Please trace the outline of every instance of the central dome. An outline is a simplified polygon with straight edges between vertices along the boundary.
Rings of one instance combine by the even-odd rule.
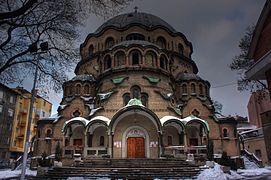
[[[151,14],[144,13],[138,12],[134,12],[132,13],[122,14],[114,17],[110,19],[99,27],[96,31],[95,33],[99,33],[100,32],[104,29],[108,27],[112,28],[113,27],[118,28],[122,28],[129,27],[135,25],[143,26],[149,29],[152,29],[160,27],[160,28],[164,28],[172,32],[176,32],[174,28],[166,22],[160,18]]]

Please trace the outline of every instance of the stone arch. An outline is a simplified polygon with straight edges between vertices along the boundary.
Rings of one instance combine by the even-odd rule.
[[[112,118],[109,125],[109,132],[113,134],[114,134],[115,129],[118,123],[125,117],[129,115],[135,114],[139,114],[146,117],[150,120],[151,120],[155,127],[158,133],[162,134],[162,126],[160,121],[156,114],[152,112],[152,111],[147,108],[143,106],[131,105],[133,106],[126,106],[118,111]]]
[[[149,135],[147,131],[143,127],[137,126],[132,126],[128,128],[124,131],[122,138],[122,158],[127,158],[127,138],[130,137],[143,137],[145,141],[145,147],[146,151],[145,152],[145,156],[146,158],[150,158],[150,149],[148,147],[149,143],[150,145]],[[140,132],[136,134],[134,134],[130,132],[134,130],[138,130]]]
[[[113,37],[107,37],[105,41],[105,49],[110,48],[114,45],[115,41]]]
[[[115,53],[114,54],[114,67],[118,67],[122,66],[126,64],[126,55],[124,51],[120,50],[119,50]]]

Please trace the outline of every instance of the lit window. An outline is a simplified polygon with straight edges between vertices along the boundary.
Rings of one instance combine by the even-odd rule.
[[[11,118],[13,116],[13,112],[15,112],[11,109],[8,109],[8,113]]]
[[[117,67],[124,65],[125,65],[125,56],[124,52],[117,52],[114,59],[114,66]]]
[[[148,66],[153,66],[151,67],[155,66],[156,57],[154,53],[150,52],[147,52],[145,56],[145,64]]]

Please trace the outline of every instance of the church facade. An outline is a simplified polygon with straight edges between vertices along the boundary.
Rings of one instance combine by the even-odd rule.
[[[215,114],[215,110],[209,94],[210,83],[197,75],[198,71],[196,64],[191,58],[193,50],[192,45],[182,33],[177,31],[165,21],[154,15],[135,11],[135,12],[116,16],[104,23],[93,33],[89,34],[80,47],[81,60],[77,65],[75,71],[76,76],[63,84],[63,98],[58,109],[58,116],[40,120],[38,124],[38,132],[35,145],[35,154],[39,155],[43,153],[54,154],[58,142],[63,150],[63,157],[71,157],[78,152],[82,157],[139,158],[159,158],[163,156],[185,157],[187,153],[203,156],[207,155],[208,147],[211,143],[215,154],[220,154],[225,151],[232,156],[239,155],[239,148],[236,127],[236,121],[232,118],[218,118]]]

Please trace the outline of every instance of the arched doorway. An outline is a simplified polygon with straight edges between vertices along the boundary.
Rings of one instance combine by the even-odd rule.
[[[147,131],[143,127],[137,126],[131,126],[124,131],[122,139],[122,144],[124,145],[122,149],[122,154],[128,158],[143,158],[148,157],[150,156],[150,152],[148,147],[149,141],[149,135]]]
[[[112,157],[117,158],[158,158],[161,153],[161,125],[159,119],[148,109],[142,106],[132,105],[119,111],[112,119],[109,127],[110,131],[110,135],[112,139]]]

